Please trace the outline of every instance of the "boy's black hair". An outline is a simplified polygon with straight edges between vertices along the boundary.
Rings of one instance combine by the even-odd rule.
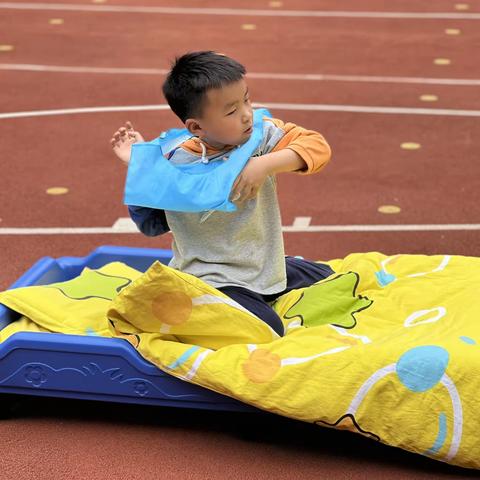
[[[184,122],[188,119],[201,116],[202,109],[207,91],[211,89],[216,89],[242,79],[246,72],[245,67],[230,57],[211,51],[200,51],[198,52],[191,52],[176,58],[168,75],[163,85],[163,93],[172,111]]]

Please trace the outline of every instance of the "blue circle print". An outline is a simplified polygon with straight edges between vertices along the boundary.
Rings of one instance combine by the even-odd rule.
[[[402,384],[412,391],[417,392],[423,392],[428,390],[438,383],[445,372],[449,359],[449,354],[444,348],[436,346],[419,346],[411,349],[404,353],[397,362],[396,369],[397,374]]]

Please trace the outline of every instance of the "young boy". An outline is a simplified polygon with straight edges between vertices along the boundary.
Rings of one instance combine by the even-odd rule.
[[[229,296],[268,324],[280,335],[284,334],[283,323],[269,304],[279,296],[293,289],[306,287],[332,274],[332,269],[327,265],[285,256],[282,233],[282,226],[276,190],[276,173],[295,172],[299,174],[313,174],[321,170],[330,159],[331,149],[321,134],[275,119],[265,118],[263,124],[263,140],[235,181],[230,198],[238,207],[236,212],[214,211],[207,219],[204,212],[188,213],[133,206],[128,206],[131,217],[141,232],[151,237],[171,231],[173,235],[173,257],[169,266],[200,278]],[[232,150],[247,141],[252,133],[253,113],[243,66],[227,56],[210,51],[187,53],[176,60],[163,86],[163,93],[172,111],[179,117],[192,136],[169,155],[168,160],[174,164],[198,162],[227,161]],[[145,141],[128,121],[125,126],[116,131],[111,141],[114,152],[125,164],[129,163],[132,143]]]

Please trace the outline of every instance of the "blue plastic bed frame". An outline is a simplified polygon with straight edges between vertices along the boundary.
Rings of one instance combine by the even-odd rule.
[[[141,356],[130,343],[123,339],[35,332],[18,332],[0,344],[0,394],[18,394],[154,405],[228,411],[259,411],[253,407],[228,397],[178,379],[164,372]],[[106,246],[101,246],[85,257],[41,258],[9,288],[48,284],[69,280],[79,275],[84,267],[97,268],[114,261],[119,261],[143,272],[156,260],[167,264],[172,254],[171,250]],[[19,317],[18,313],[0,305],[0,330]]]

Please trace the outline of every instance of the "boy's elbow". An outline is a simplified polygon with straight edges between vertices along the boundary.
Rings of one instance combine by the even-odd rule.
[[[330,145],[326,142],[325,143],[325,164],[330,162],[330,161],[332,157],[332,150]]]
[[[143,234],[147,236],[152,237],[158,236],[169,232],[170,230],[169,229],[162,226],[153,226],[150,224],[142,224],[139,228],[139,229]]]
[[[165,219],[163,222],[162,219],[156,218],[148,219],[141,223],[137,223],[137,226],[142,233],[147,236],[152,237],[161,235],[169,232],[170,229]]]
[[[320,172],[331,160],[332,156],[332,150],[330,146],[323,137],[321,137],[318,144],[317,148],[311,150],[311,165],[309,169],[312,174]]]
[[[128,208],[131,217],[140,232],[145,235],[151,237],[161,235],[170,231],[164,210],[160,210],[143,207],[129,206]]]

